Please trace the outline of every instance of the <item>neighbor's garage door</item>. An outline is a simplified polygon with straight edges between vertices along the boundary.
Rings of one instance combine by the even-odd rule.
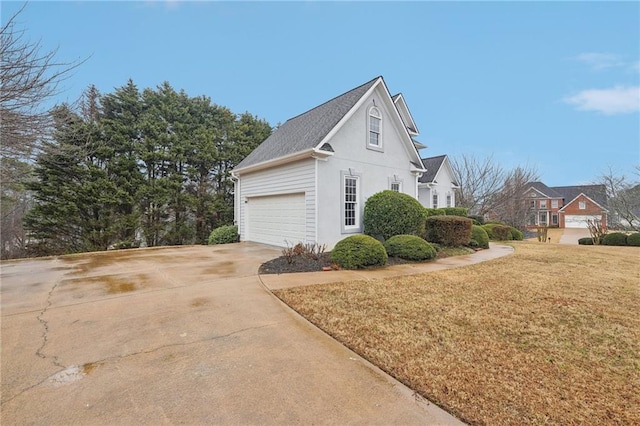
[[[246,240],[285,247],[287,242],[291,245],[305,240],[306,232],[305,222],[306,214],[304,193],[258,197],[248,197],[246,206],[247,220]]]
[[[601,215],[565,215],[565,228],[587,228],[587,220],[594,220],[601,221]]]

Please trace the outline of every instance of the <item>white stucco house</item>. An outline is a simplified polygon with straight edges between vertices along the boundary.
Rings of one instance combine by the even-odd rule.
[[[241,241],[251,241],[280,246],[292,245],[298,242],[326,244],[329,249],[348,235],[363,232],[362,219],[364,204],[368,197],[380,191],[388,189],[405,193],[418,198],[420,176],[426,171],[417,149],[425,147],[412,139],[418,131],[402,95],[391,96],[383,78],[378,77],[287,121],[231,171],[235,181],[235,221],[238,226]]]
[[[424,207],[431,208],[455,207],[455,189],[459,187],[455,180],[453,170],[447,155],[441,155],[439,156],[426,158],[422,159],[423,168],[427,171],[419,178],[418,191],[418,199]]]

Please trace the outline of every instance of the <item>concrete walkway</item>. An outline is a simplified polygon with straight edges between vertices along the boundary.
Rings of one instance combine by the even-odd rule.
[[[294,275],[257,276],[258,265],[281,254],[279,249],[258,244],[242,243],[223,246],[193,246],[120,251],[45,259],[4,262],[0,266],[1,338],[1,424],[40,424],[45,425],[238,424],[284,425],[297,424],[461,424],[458,420],[432,404],[414,396],[410,390],[322,332],[292,311],[261,285],[260,277],[271,288],[356,278],[374,279],[385,276],[410,274],[474,263],[510,253],[504,246],[494,246],[488,251],[420,266],[412,265],[397,266],[378,271],[305,274],[297,279]]]

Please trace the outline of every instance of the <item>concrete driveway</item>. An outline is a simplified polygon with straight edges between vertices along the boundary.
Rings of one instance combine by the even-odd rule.
[[[585,228],[564,228],[562,235],[559,240],[559,244],[566,244],[577,245],[580,238],[589,237],[591,236],[589,230]]]
[[[275,298],[261,283],[256,273],[260,263],[279,255],[281,250],[257,244],[242,243],[216,247],[198,246],[124,251],[2,263],[1,270],[1,406],[2,424],[120,424],[457,424],[457,420],[433,405],[413,396],[410,391],[311,325]]]

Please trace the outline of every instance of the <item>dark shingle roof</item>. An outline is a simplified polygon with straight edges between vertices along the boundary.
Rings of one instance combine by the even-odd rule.
[[[573,200],[582,193],[597,203],[604,208],[607,208],[608,204],[605,186],[600,184],[601,185],[591,185],[571,186],[553,187],[550,188],[560,194],[564,199],[564,205],[565,205]]]
[[[243,160],[237,165],[238,169],[253,165],[310,149],[318,145],[324,138],[353,107],[376,82],[380,77],[376,78],[324,103],[302,114],[288,120],[282,125]]]
[[[562,198],[563,196],[562,194],[547,186],[543,183],[538,181],[534,182],[532,182],[528,184],[527,188],[532,187],[543,194],[550,198]]]
[[[419,182],[422,183],[429,183],[433,182],[435,178],[437,173],[445,159],[446,155],[439,156],[422,159],[423,166],[427,171],[420,177]]]

